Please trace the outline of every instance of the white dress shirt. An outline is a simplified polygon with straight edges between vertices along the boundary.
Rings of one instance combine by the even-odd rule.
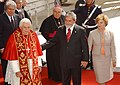
[[[74,28],[75,24],[74,24],[70,27],[71,33],[71,35]],[[68,29],[70,28],[66,28],[66,35],[68,33]]]

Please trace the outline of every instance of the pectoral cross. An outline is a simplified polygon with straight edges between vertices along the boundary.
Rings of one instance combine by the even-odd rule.
[[[30,53],[30,50],[28,46],[27,47],[26,51],[29,53]]]
[[[29,47],[27,38],[25,39],[26,43],[26,49],[27,53],[30,53],[30,48]]]

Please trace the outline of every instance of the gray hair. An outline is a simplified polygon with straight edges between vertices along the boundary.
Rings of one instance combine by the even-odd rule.
[[[19,26],[20,27],[22,27],[24,23],[29,23],[31,26],[32,28],[32,23],[31,22],[28,18],[24,18],[20,21]]]
[[[57,5],[53,7],[53,11],[57,8],[59,8],[61,11],[62,13],[63,10],[61,6],[59,5]]]
[[[5,5],[4,7],[5,11],[9,6],[13,6],[16,10],[16,6],[17,7],[15,2],[11,0],[8,0]]]
[[[66,16],[71,16],[73,19],[74,20],[78,19],[77,18],[75,13],[73,12],[69,12],[64,16],[68,17]]]

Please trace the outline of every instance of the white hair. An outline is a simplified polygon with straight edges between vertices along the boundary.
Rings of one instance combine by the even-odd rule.
[[[32,27],[32,25],[31,21],[27,18],[24,18],[20,21],[19,26],[20,27],[22,27],[24,23],[29,23]]]
[[[64,16],[71,16],[75,21],[77,19],[76,14],[73,12],[69,12]]]
[[[13,6],[16,10],[16,6],[17,7],[15,2],[11,0],[8,0],[5,5],[4,9],[6,10],[9,6]]]

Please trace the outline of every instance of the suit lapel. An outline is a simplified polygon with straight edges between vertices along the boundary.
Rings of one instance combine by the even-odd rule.
[[[65,42],[67,42],[66,30],[66,29],[65,25],[62,29],[63,33],[62,31],[62,35],[64,38]]]
[[[13,16],[14,20],[14,28],[13,28],[14,30],[17,26],[16,27],[17,23],[17,20],[15,16]]]
[[[10,23],[10,21],[6,13],[4,13],[4,17],[6,21]]]
[[[77,32],[76,25],[75,25],[72,32],[69,42],[70,42],[74,39],[74,35],[75,36]],[[66,27],[64,26],[63,30],[64,34],[64,38],[67,43],[67,36],[66,31]]]
[[[10,25],[9,30],[13,30],[13,26],[12,26],[11,22],[6,13],[5,12],[4,17],[7,25],[8,23],[9,27]]]
[[[11,22],[8,17],[6,13],[4,14],[5,18],[5,19],[8,23],[6,24],[9,24],[11,28],[8,29],[15,31],[14,30],[17,26],[18,21],[16,16],[15,15],[13,16],[14,20],[14,28],[11,23]]]

